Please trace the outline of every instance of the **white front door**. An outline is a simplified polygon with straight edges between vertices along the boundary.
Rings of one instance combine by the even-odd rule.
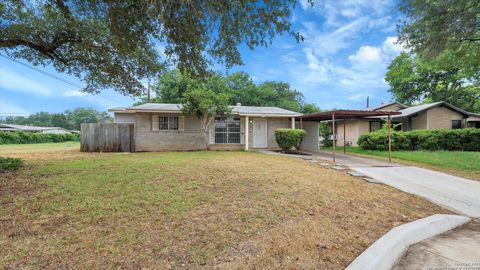
[[[253,147],[256,148],[267,148],[267,120],[265,119],[254,119],[253,122]]]

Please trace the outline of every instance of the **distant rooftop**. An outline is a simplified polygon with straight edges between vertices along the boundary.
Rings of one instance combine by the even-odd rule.
[[[378,110],[382,108],[396,104],[400,106],[402,108],[406,108],[408,107],[398,102],[394,102],[396,101],[393,102],[383,103],[377,106],[371,107],[366,108],[365,110],[372,111]]]
[[[59,129],[66,130],[66,129],[59,127],[48,127],[34,126],[24,125],[10,124],[0,123],[0,130],[5,131],[13,131],[17,130],[22,131],[29,131],[34,132],[38,131],[55,130]]]

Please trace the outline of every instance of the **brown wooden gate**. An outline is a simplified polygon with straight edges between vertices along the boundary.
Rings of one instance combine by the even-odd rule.
[[[135,152],[134,141],[134,124],[98,123],[81,123],[81,135],[80,139],[81,143],[81,151],[86,152]]]

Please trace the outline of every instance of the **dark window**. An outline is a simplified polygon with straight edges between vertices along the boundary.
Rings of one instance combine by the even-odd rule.
[[[382,128],[383,124],[383,121],[370,121],[370,132],[373,132]]]
[[[402,126],[403,124],[399,122],[392,122],[392,126],[395,132],[396,131],[402,131]]]
[[[452,120],[452,129],[460,129],[461,127],[461,120]]]
[[[159,130],[178,130],[179,117],[177,116],[159,116]]]
[[[240,118],[215,118],[215,143],[220,144],[240,144]]]

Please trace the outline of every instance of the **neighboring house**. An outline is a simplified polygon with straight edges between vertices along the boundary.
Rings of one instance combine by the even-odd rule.
[[[302,114],[275,107],[265,107],[243,106],[237,103],[237,106],[231,106],[231,115],[226,118],[217,118],[210,125],[208,135],[208,150],[258,149],[278,149],[274,133],[277,128],[289,128],[302,126],[308,134],[303,143],[303,149],[315,151],[319,149],[318,138],[318,122],[312,122],[300,123],[296,118]],[[200,150],[205,148],[205,142],[201,127],[201,121],[195,115],[182,115],[180,104],[166,104],[149,103],[127,108],[113,108],[108,110],[114,113],[115,123],[134,123],[134,139],[135,151]]]
[[[397,102],[393,102],[366,109],[372,111],[390,111],[401,112],[401,114],[392,116],[392,123],[396,129],[405,131],[419,129],[424,129],[428,130],[437,129],[453,129],[469,127],[475,127],[480,128],[480,115],[471,113],[442,101],[432,103],[409,107]],[[357,140],[362,134],[380,129],[385,122],[385,117],[365,117],[365,118],[346,120],[346,139],[347,145],[357,146]],[[337,145],[343,145],[343,121],[337,121]]]
[[[8,124],[0,123],[0,131],[15,131],[30,132],[45,133],[62,134],[66,134],[73,133],[72,131],[59,127],[46,127],[32,126],[24,125]]]

